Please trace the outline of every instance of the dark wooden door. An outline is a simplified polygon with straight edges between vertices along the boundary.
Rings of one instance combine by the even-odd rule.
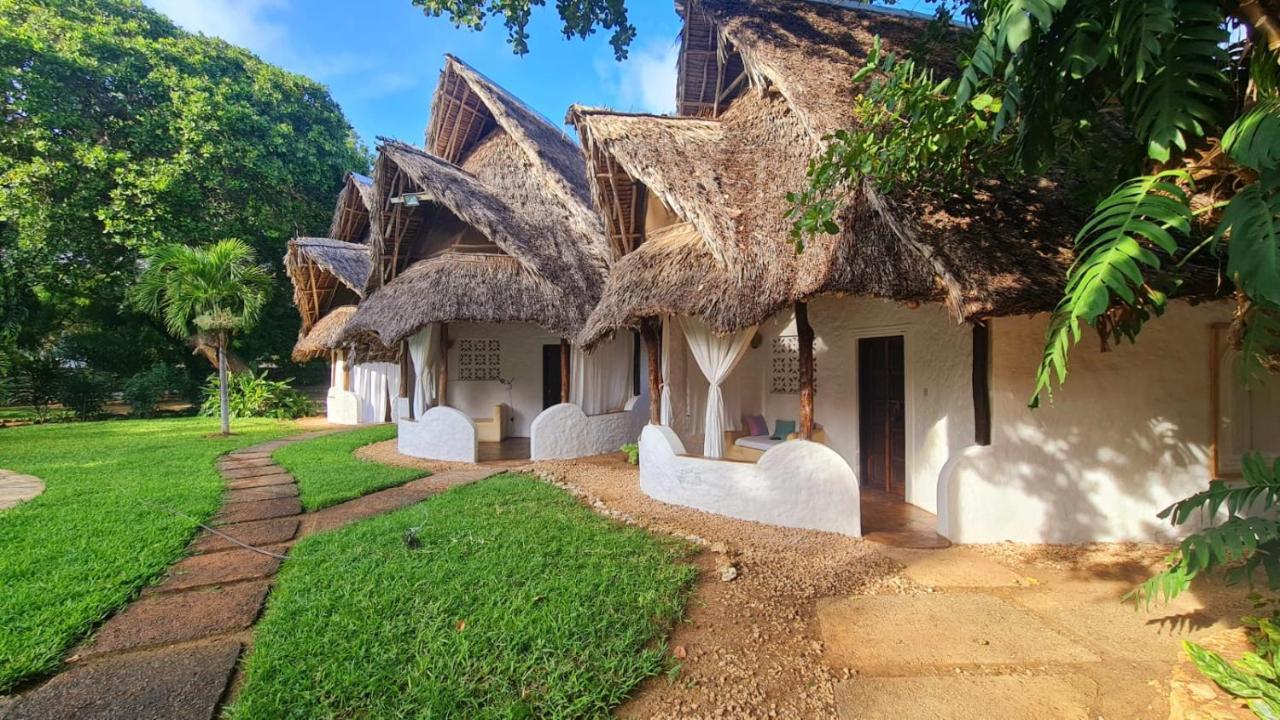
[[[859,425],[862,484],[900,496],[905,496],[905,385],[904,344],[902,335],[860,339],[858,345]]]
[[[562,395],[561,378],[561,344],[547,344],[542,347],[542,387],[543,409],[547,408],[560,403]]]

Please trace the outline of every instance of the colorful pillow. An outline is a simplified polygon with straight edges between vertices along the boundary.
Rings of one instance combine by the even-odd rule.
[[[751,415],[746,418],[747,431],[749,436],[765,436],[769,434],[767,422],[762,415]]]
[[[796,422],[791,420],[775,420],[775,431],[771,438],[777,440],[784,440],[790,434],[796,431]]]

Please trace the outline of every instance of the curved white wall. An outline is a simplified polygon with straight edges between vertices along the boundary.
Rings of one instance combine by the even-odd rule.
[[[854,472],[838,454],[824,445],[800,440],[785,442],[767,451],[757,463],[742,463],[685,456],[685,448],[676,434],[665,426],[646,425],[640,435],[640,485],[645,493],[658,500],[737,518],[785,526],[827,531],[856,536],[861,535],[859,486]]]
[[[359,401],[355,394],[337,387],[329,387],[326,399],[326,413],[328,421],[335,424],[354,425],[359,424]]]
[[[534,419],[530,431],[531,459],[538,460],[576,458],[618,451],[621,445],[636,442],[648,419],[648,399],[638,395],[630,400],[625,411],[592,416],[587,416],[576,404],[566,403],[555,405],[545,410]]]
[[[398,451],[402,454],[421,458],[447,461],[473,463],[477,462],[478,444],[476,428],[471,418],[459,410],[449,407],[440,406],[429,409],[419,420],[400,419],[397,423]]]

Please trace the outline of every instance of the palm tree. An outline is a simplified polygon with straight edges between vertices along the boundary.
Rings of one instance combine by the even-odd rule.
[[[207,335],[217,350],[221,407],[221,429],[223,436],[230,433],[227,373],[227,349],[231,334],[251,328],[255,324],[268,298],[272,284],[271,273],[258,264],[253,249],[241,240],[221,240],[207,248],[167,243],[145,256],[146,266],[131,293],[134,302],[143,310],[161,319],[172,336],[186,339],[195,332]]]

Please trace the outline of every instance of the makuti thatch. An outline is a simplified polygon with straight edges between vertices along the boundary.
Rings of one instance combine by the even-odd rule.
[[[367,297],[348,329],[349,336],[373,333],[390,346],[431,322],[531,322],[564,337],[578,333],[601,293],[610,254],[602,223],[592,207],[580,150],[558,129],[458,59],[448,55],[434,101],[426,151],[393,140],[382,140],[374,173],[376,211],[372,239],[376,259]],[[415,207],[400,201],[410,194],[420,201]]]
[[[807,161],[821,149],[826,134],[838,128],[855,129],[852,76],[878,33],[889,49],[904,50],[922,32],[925,19],[877,10],[788,0],[699,0],[677,6],[685,15],[678,90],[681,112],[703,118],[695,121],[573,108],[569,118],[579,131],[594,176],[597,206],[602,215],[618,214],[616,189],[646,189],[695,230],[706,249],[698,249],[691,238],[644,244],[613,267],[603,298],[579,340],[591,343],[620,328],[635,327],[642,318],[664,313],[698,315],[719,332],[730,332],[762,321],[792,303],[825,293],[863,294],[904,301],[944,301],[961,320],[1047,309],[1060,297],[1063,276],[1071,258],[1070,235],[1081,216],[1054,184],[1039,180],[1013,186],[987,181],[969,198],[885,197],[866,183],[837,212],[843,232],[812,239],[798,257],[788,233],[786,193],[804,188]],[[619,222],[609,222],[613,243],[620,242]],[[929,63],[947,71],[946,59]],[[706,297],[689,297],[705,287]]]
[[[292,351],[292,359],[296,362],[304,362],[317,358],[327,356],[332,350],[342,347],[346,344],[343,339],[347,325],[356,312],[355,305],[343,305],[330,311],[313,325],[308,332],[299,339]]]
[[[345,177],[343,187],[339,194],[329,232],[328,237],[349,242],[363,243],[368,241],[370,229],[370,218],[374,200],[373,179],[351,171]]]
[[[299,310],[302,322],[301,334],[307,334],[315,323],[333,307],[357,303],[364,295],[364,288],[372,265],[368,246],[329,238],[298,237],[289,242],[284,265],[293,285],[294,301]]]

